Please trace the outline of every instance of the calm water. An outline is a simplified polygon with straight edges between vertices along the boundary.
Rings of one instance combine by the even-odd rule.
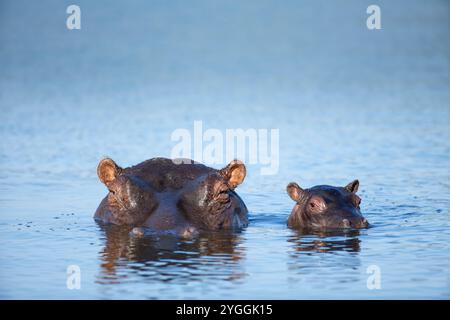
[[[29,298],[98,299],[159,298],[230,299],[247,298],[288,299],[311,298],[423,298],[450,299],[450,44],[448,40],[450,8],[449,1],[377,1],[382,10],[382,30],[370,31],[365,27],[366,9],[372,1],[259,1],[158,1],[109,2],[80,1],[83,29],[69,32],[65,27],[67,1],[1,1],[0,6],[0,243],[0,298]],[[259,165],[249,165],[247,179],[237,190],[250,209],[250,227],[238,234],[209,234],[187,241],[168,236],[154,236],[143,239],[130,238],[124,229],[98,226],[91,217],[107,190],[97,179],[95,169],[99,160],[107,154],[124,167],[157,156],[169,156],[174,143],[169,137],[176,128],[193,129],[194,120],[202,120],[204,128],[278,128],[280,132],[280,167],[277,175],[261,176]],[[284,191],[288,182],[295,181],[305,187],[320,184],[344,185],[357,177],[361,183],[362,210],[374,227],[359,232],[301,235],[284,225],[293,203]],[[66,267],[75,264],[81,267],[81,290],[66,289]],[[367,267],[377,264],[381,271],[381,290],[367,290]]]

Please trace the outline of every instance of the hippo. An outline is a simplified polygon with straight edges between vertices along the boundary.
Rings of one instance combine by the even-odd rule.
[[[287,193],[296,203],[288,219],[288,226],[292,228],[303,229],[347,229],[351,228],[358,229],[367,228],[369,225],[368,221],[363,217],[360,211],[361,198],[356,195],[359,185],[359,180],[354,180],[344,187],[336,187],[325,185],[320,185],[306,189],[302,189],[297,183],[293,182],[289,183],[287,187]]]
[[[100,161],[97,170],[98,177],[109,191],[108,195],[103,199],[95,213],[94,218],[101,223],[127,226],[132,228],[132,232],[139,236],[144,235],[147,230],[156,231],[167,231],[184,236],[194,235],[203,230],[215,231],[224,229],[235,230],[245,227],[248,223],[248,211],[245,204],[234,190],[238,185],[242,183],[246,175],[245,165],[240,160],[234,160],[221,170],[214,169],[188,159],[178,159],[154,158],[127,168],[121,168],[110,157]]]

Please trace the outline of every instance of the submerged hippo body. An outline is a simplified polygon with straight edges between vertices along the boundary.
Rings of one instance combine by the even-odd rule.
[[[307,189],[303,189],[292,181],[287,187],[287,193],[296,203],[288,219],[288,226],[292,228],[311,229],[328,229],[353,228],[358,229],[368,227],[368,222],[362,215],[360,211],[360,205],[361,199],[356,195],[359,185],[359,181],[355,180],[344,187],[336,187],[324,185],[317,186]]]
[[[236,229],[246,226],[248,222],[247,216],[248,212],[244,203],[234,190],[245,179],[246,169],[242,162],[235,160],[221,170],[214,169],[190,160],[156,158],[145,161],[135,166],[123,169],[112,160],[107,158],[100,162],[97,169],[98,176],[108,189],[109,193],[100,204],[95,214],[95,219],[101,222],[136,227],[133,231],[140,232],[146,228],[158,231],[162,230],[173,231],[183,235],[195,233],[202,229],[207,230]]]

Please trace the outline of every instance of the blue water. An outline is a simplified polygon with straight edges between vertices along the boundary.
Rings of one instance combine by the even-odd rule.
[[[66,30],[66,8],[73,1],[37,1],[1,1],[0,6],[0,261],[0,298],[124,299],[144,298],[240,299],[244,298],[285,299],[314,298],[335,299],[450,298],[450,50],[449,34],[450,3],[446,1],[376,1],[382,11],[382,30],[369,31],[366,27],[366,8],[372,1],[131,1],[75,1],[82,9],[82,30]],[[204,128],[280,129],[279,168],[277,175],[261,176],[259,165],[248,165],[248,177],[237,190],[250,210],[250,226],[237,234],[208,234],[187,241],[168,236],[134,239],[120,229],[98,226],[91,217],[107,190],[96,178],[96,165],[103,156],[110,156],[119,164],[126,167],[156,156],[169,156],[174,145],[170,134],[177,128],[192,129],[195,120],[202,121]],[[344,185],[358,177],[363,211],[373,228],[357,232],[303,235],[285,227],[293,203],[284,191],[288,182],[295,181],[305,187],[321,184]],[[81,270],[81,290],[69,290],[66,285],[68,265],[78,265]],[[373,264],[380,268],[381,289],[367,289],[367,268]]]

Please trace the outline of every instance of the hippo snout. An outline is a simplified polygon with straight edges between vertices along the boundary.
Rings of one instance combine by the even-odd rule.
[[[367,219],[363,218],[362,220],[362,224],[361,228],[367,228],[369,227],[369,223]]]
[[[367,228],[369,225],[367,219],[363,218],[359,219],[343,219],[341,223],[342,228],[356,228],[358,229],[363,228]]]
[[[346,228],[351,228],[352,224],[351,223],[348,219],[343,219],[342,222],[343,227]]]

